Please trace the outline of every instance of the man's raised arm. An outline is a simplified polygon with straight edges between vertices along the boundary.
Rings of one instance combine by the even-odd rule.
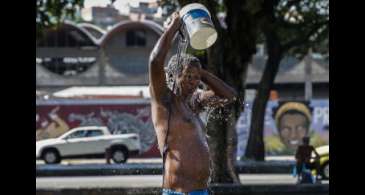
[[[161,101],[161,99],[167,95],[168,89],[166,82],[166,78],[164,70],[164,62],[168,52],[170,50],[174,36],[180,27],[181,21],[178,12],[174,12],[171,23],[167,29],[162,35],[156,44],[150,55],[149,62],[149,86],[152,99],[156,101]]]
[[[237,93],[233,88],[229,86],[223,81],[211,73],[201,68],[200,72],[201,80],[211,89],[208,91],[206,91],[201,94],[199,98],[204,107],[205,106],[222,106],[228,103],[230,103],[236,100],[237,98]]]

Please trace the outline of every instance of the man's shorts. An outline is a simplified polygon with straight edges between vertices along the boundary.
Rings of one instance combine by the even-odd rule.
[[[162,189],[162,195],[209,195],[208,190],[208,189],[199,190],[195,190],[190,192],[186,192],[188,193],[174,191],[170,189],[164,189],[166,188]]]

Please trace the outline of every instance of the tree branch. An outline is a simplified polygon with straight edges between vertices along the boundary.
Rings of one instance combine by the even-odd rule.
[[[297,38],[287,42],[288,43],[283,44],[283,49],[284,51],[288,51],[291,48],[297,45],[300,45],[307,41],[308,41],[309,38],[315,33],[324,25],[328,24],[328,21],[325,21],[315,24],[313,28],[304,36],[300,36]]]
[[[287,29],[296,29],[302,27],[304,22],[296,23],[291,23],[286,21],[281,17],[276,17],[276,20],[279,26]]]
[[[292,1],[288,1],[288,4],[287,2],[286,6],[289,10],[291,6],[299,4],[302,0],[290,0]]]

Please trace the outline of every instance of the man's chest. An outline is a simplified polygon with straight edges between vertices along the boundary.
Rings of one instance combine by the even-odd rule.
[[[153,106],[152,110],[153,120],[156,128],[166,131],[168,125],[171,133],[178,132],[182,132],[192,134],[200,133],[205,128],[198,114],[194,113],[188,104],[182,102],[175,101],[171,105],[163,106]]]

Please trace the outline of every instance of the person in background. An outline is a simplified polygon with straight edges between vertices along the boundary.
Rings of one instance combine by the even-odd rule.
[[[316,178],[318,181],[319,172],[320,168],[319,167],[319,159],[320,157],[313,146],[309,144],[310,140],[310,138],[306,136],[302,139],[302,143],[304,144],[298,146],[295,156],[296,162],[296,166],[298,178],[298,182],[302,179],[302,177],[301,179],[303,168],[303,164],[307,169],[311,169],[315,168],[316,170]],[[312,153],[316,154],[315,155],[315,161],[312,163],[310,162],[312,157]]]

